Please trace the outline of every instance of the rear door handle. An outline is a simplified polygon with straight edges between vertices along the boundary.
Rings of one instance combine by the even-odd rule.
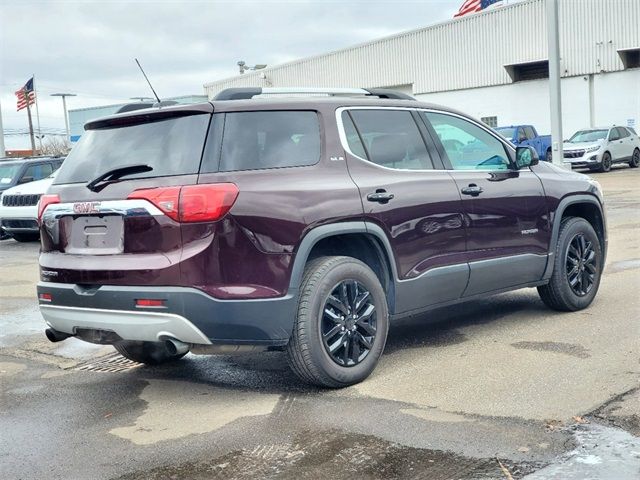
[[[461,189],[461,193],[466,195],[477,196],[481,193],[483,192],[483,191],[482,187],[478,186],[475,184],[469,184],[468,186]]]
[[[370,193],[366,196],[368,201],[381,203],[383,204],[388,202],[394,198],[394,194],[389,193],[382,189],[378,189],[375,193]]]

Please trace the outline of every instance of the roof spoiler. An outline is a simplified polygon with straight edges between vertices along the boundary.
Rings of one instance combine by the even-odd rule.
[[[251,87],[240,87],[236,88],[228,88],[221,91],[214,97],[213,101],[250,99],[261,94],[297,94],[339,96],[373,96],[386,99],[405,100],[416,100],[411,96],[394,90],[377,88],[368,89],[358,88],[299,88],[293,87],[273,88]]]

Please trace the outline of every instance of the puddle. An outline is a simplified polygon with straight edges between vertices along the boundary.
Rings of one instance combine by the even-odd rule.
[[[594,424],[578,426],[575,433],[576,448],[562,457],[557,461],[524,478],[528,480],[543,480],[552,479],[575,480],[599,479],[636,480],[640,469],[640,438],[634,436],[623,430]]]
[[[522,341],[520,342],[512,343],[511,346],[515,348],[521,349],[559,353],[568,355],[583,359],[588,358],[591,356],[583,346],[575,344],[547,341],[542,342],[530,341]]]
[[[5,347],[15,345],[23,341],[20,337],[38,334],[43,332],[45,324],[39,311],[37,301],[33,298],[19,298],[3,297],[0,306],[0,347]]]
[[[409,447],[383,440],[376,437],[336,431],[320,431],[311,433],[300,434],[289,443],[256,445],[208,460],[161,467],[150,471],[138,472],[120,477],[121,480],[153,480],[174,478],[205,479],[223,479],[228,480],[254,478],[301,479],[384,479],[397,478],[438,480],[461,479],[501,479],[506,478],[496,458],[479,459],[466,457],[447,452]],[[500,459],[502,464],[516,480],[538,467],[528,463],[516,464]]]

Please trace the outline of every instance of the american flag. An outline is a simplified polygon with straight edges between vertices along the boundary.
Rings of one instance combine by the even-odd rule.
[[[458,12],[454,16],[453,18],[463,16],[470,13],[478,12],[490,6],[495,3],[502,1],[503,0],[465,0]]]
[[[15,92],[17,99],[17,112],[25,108],[29,105],[35,104],[35,99],[34,80],[32,76],[21,89]]]

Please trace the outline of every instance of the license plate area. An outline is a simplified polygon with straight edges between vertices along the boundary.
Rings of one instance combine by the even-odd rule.
[[[124,245],[124,226],[123,217],[119,215],[87,215],[73,218],[71,225],[71,233],[66,250],[67,253],[73,254],[110,255],[123,253]]]

